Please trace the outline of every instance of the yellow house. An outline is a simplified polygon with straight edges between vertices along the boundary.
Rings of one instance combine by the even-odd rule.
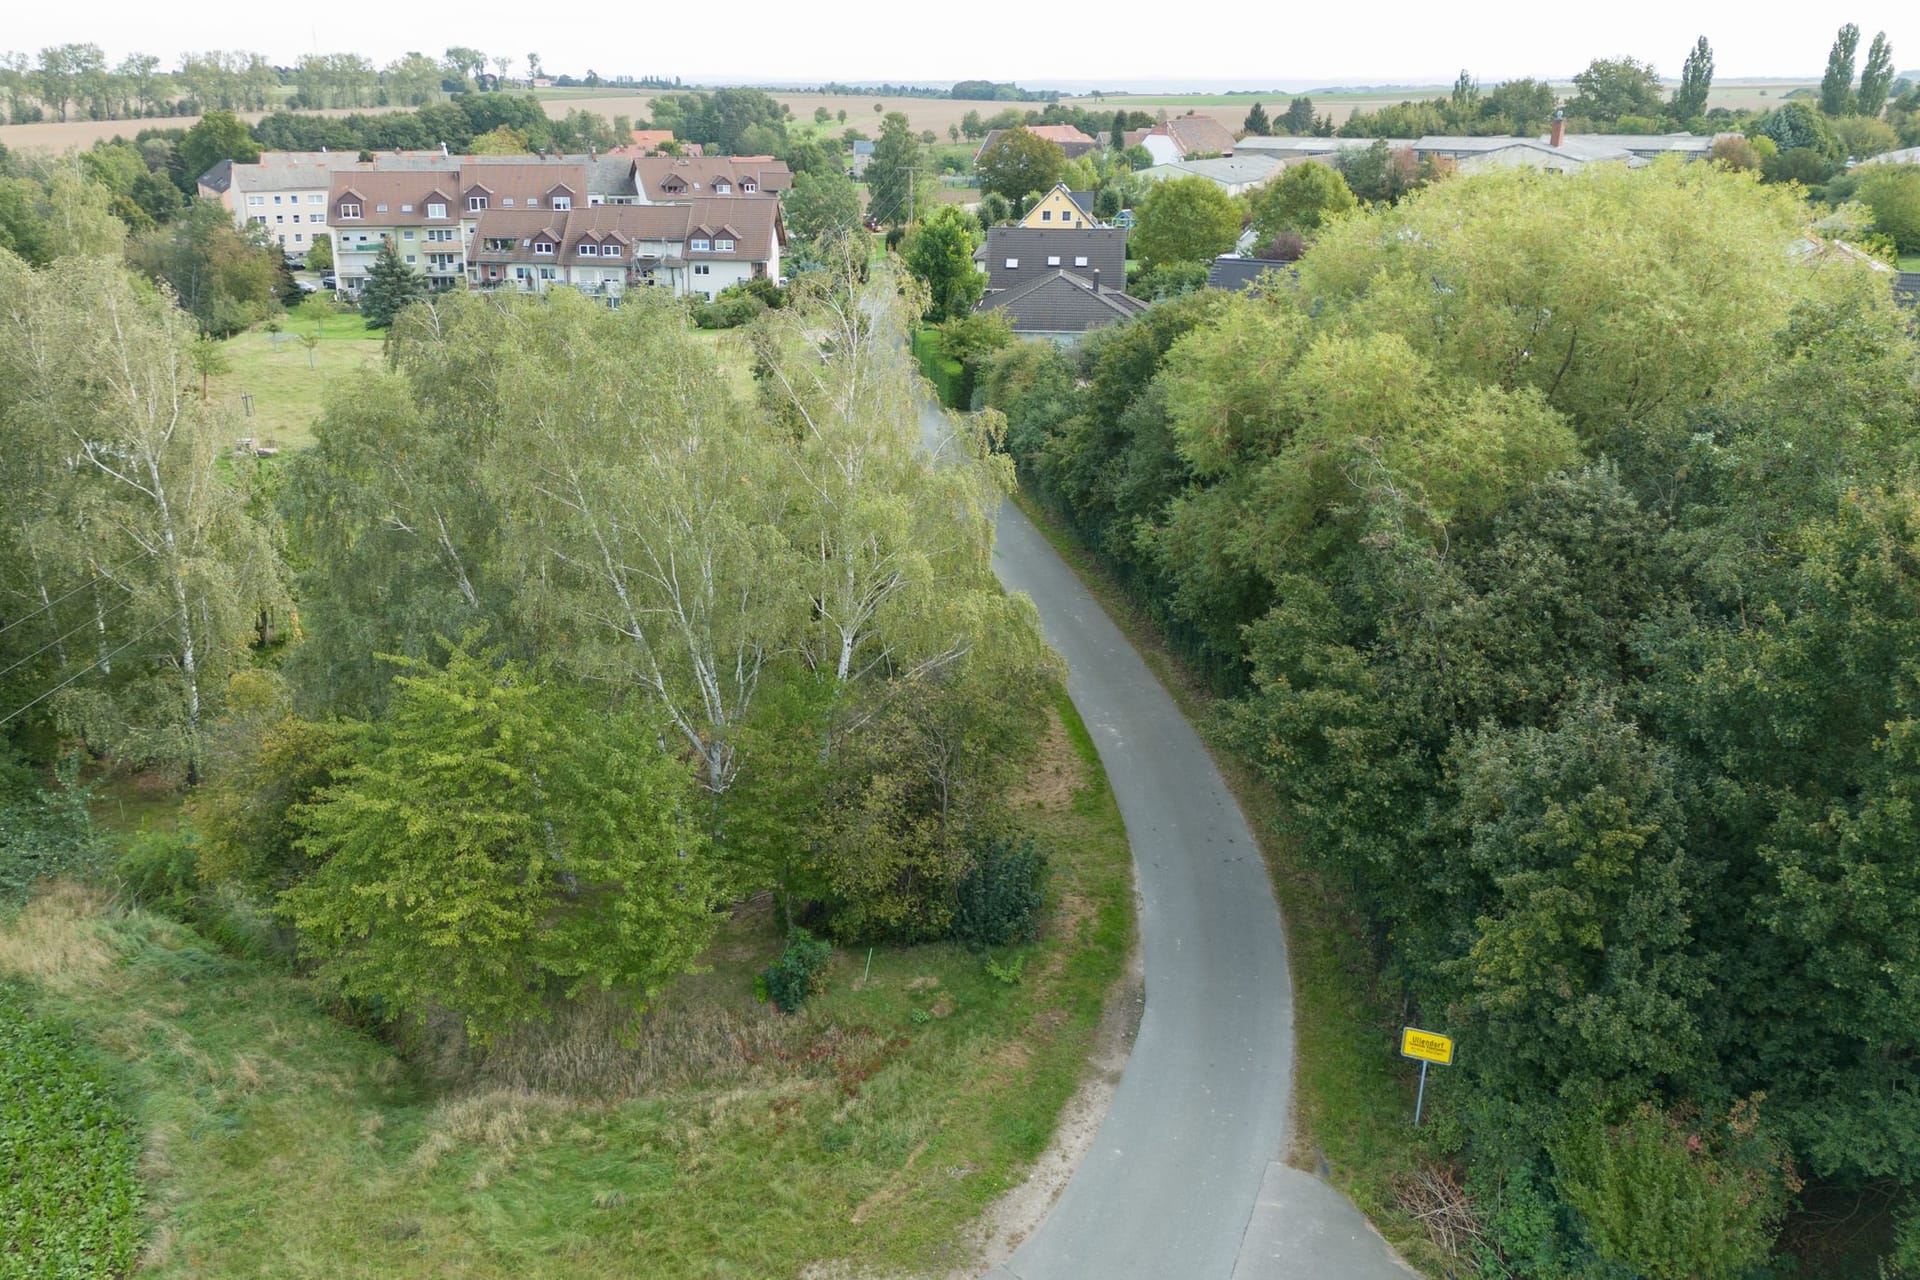
[[[1080,193],[1079,199],[1062,183],[1056,185],[1031,207],[1018,225],[1033,229],[1083,229],[1097,226],[1098,222],[1093,215],[1091,193]]]

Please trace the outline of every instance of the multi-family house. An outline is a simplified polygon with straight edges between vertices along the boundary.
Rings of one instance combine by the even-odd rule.
[[[198,177],[199,197],[222,204],[234,215],[237,226],[259,226],[294,259],[304,258],[318,235],[328,234],[329,195],[334,174],[362,167],[354,152],[265,152],[255,163],[243,164],[223,160]]]
[[[1141,145],[1147,150],[1157,164],[1173,163],[1191,158],[1233,155],[1236,145],[1232,131],[1211,117],[1190,114],[1172,118],[1150,129],[1128,131],[1122,137],[1128,146]]]
[[[476,288],[542,292],[562,286],[614,300],[634,288],[666,288],[678,296],[698,295],[710,299],[729,285],[763,277],[778,278],[786,236],[778,199],[711,197],[680,204],[603,205],[571,210],[491,210],[481,214],[468,254],[468,280]]]
[[[709,197],[777,195],[790,189],[794,178],[787,164],[770,156],[692,158],[660,155],[633,158],[633,181],[637,204],[676,203]]]

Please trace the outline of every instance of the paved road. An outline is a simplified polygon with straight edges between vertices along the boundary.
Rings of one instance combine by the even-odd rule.
[[[1405,1280],[1407,1273],[1359,1213],[1325,1183],[1278,1163],[1286,1144],[1293,1047],[1291,988],[1282,926],[1265,869],[1243,817],[1194,731],[1124,637],[1029,522],[1009,502],[1001,512],[995,567],[1004,584],[1036,601],[1048,639],[1069,663],[1068,690],[1093,736],[1123,813],[1136,864],[1147,1000],[1132,1055],[1096,1141],[1048,1218],[989,1280],[1270,1280],[1310,1276],[1330,1280]],[[941,433],[937,415],[922,420],[931,442]]]

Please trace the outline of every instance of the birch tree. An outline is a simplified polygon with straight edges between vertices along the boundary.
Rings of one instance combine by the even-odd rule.
[[[85,579],[96,610],[91,661],[76,662],[42,693],[66,728],[124,756],[182,766],[189,782],[198,780],[202,731],[229,671],[244,660],[255,616],[281,599],[276,557],[266,530],[246,511],[244,469],[231,481],[215,469],[220,426],[198,401],[189,356],[193,325],[164,295],[139,287],[119,265],[104,259],[66,258],[39,273],[0,253],[0,322],[7,326],[0,356],[16,394],[6,410],[12,436],[61,459],[58,483],[24,501],[54,511],[64,535],[52,553],[67,560],[65,579]]]

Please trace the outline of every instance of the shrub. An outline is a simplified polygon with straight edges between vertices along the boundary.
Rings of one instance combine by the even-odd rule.
[[[974,865],[957,887],[951,936],[976,951],[1034,938],[1044,901],[1048,862],[1029,835],[1017,838],[1001,837],[986,842],[977,850]]]
[[[965,408],[967,404],[964,369],[961,362],[944,354],[940,331],[933,329],[922,329],[915,332],[912,342],[912,350],[925,376],[934,384],[942,404],[950,408]]]
[[[16,990],[0,983],[0,1166],[6,1169],[5,1191],[0,1196],[0,1273],[11,1276],[110,1277],[131,1274],[141,1230],[140,1191],[134,1169],[139,1150],[129,1119],[113,1099],[105,1078],[81,1057],[70,1035],[31,1014]]]
[[[766,302],[751,293],[735,293],[729,288],[716,297],[714,301],[696,306],[693,311],[693,321],[698,328],[710,330],[732,329],[750,322],[768,309]]]
[[[199,885],[197,870],[198,842],[191,834],[147,831],[135,836],[116,864],[115,874],[126,892],[142,904],[177,915],[189,910]]]
[[[784,952],[764,971],[763,978],[768,997],[783,1012],[794,1013],[819,986],[817,976],[830,959],[832,946],[803,929],[796,928],[790,934]]]
[[[77,783],[77,760],[70,758],[58,768],[59,785],[0,806],[0,903],[20,899],[36,881],[68,876],[85,877],[98,870],[105,855],[105,844],[93,822],[88,806],[92,790]]]

